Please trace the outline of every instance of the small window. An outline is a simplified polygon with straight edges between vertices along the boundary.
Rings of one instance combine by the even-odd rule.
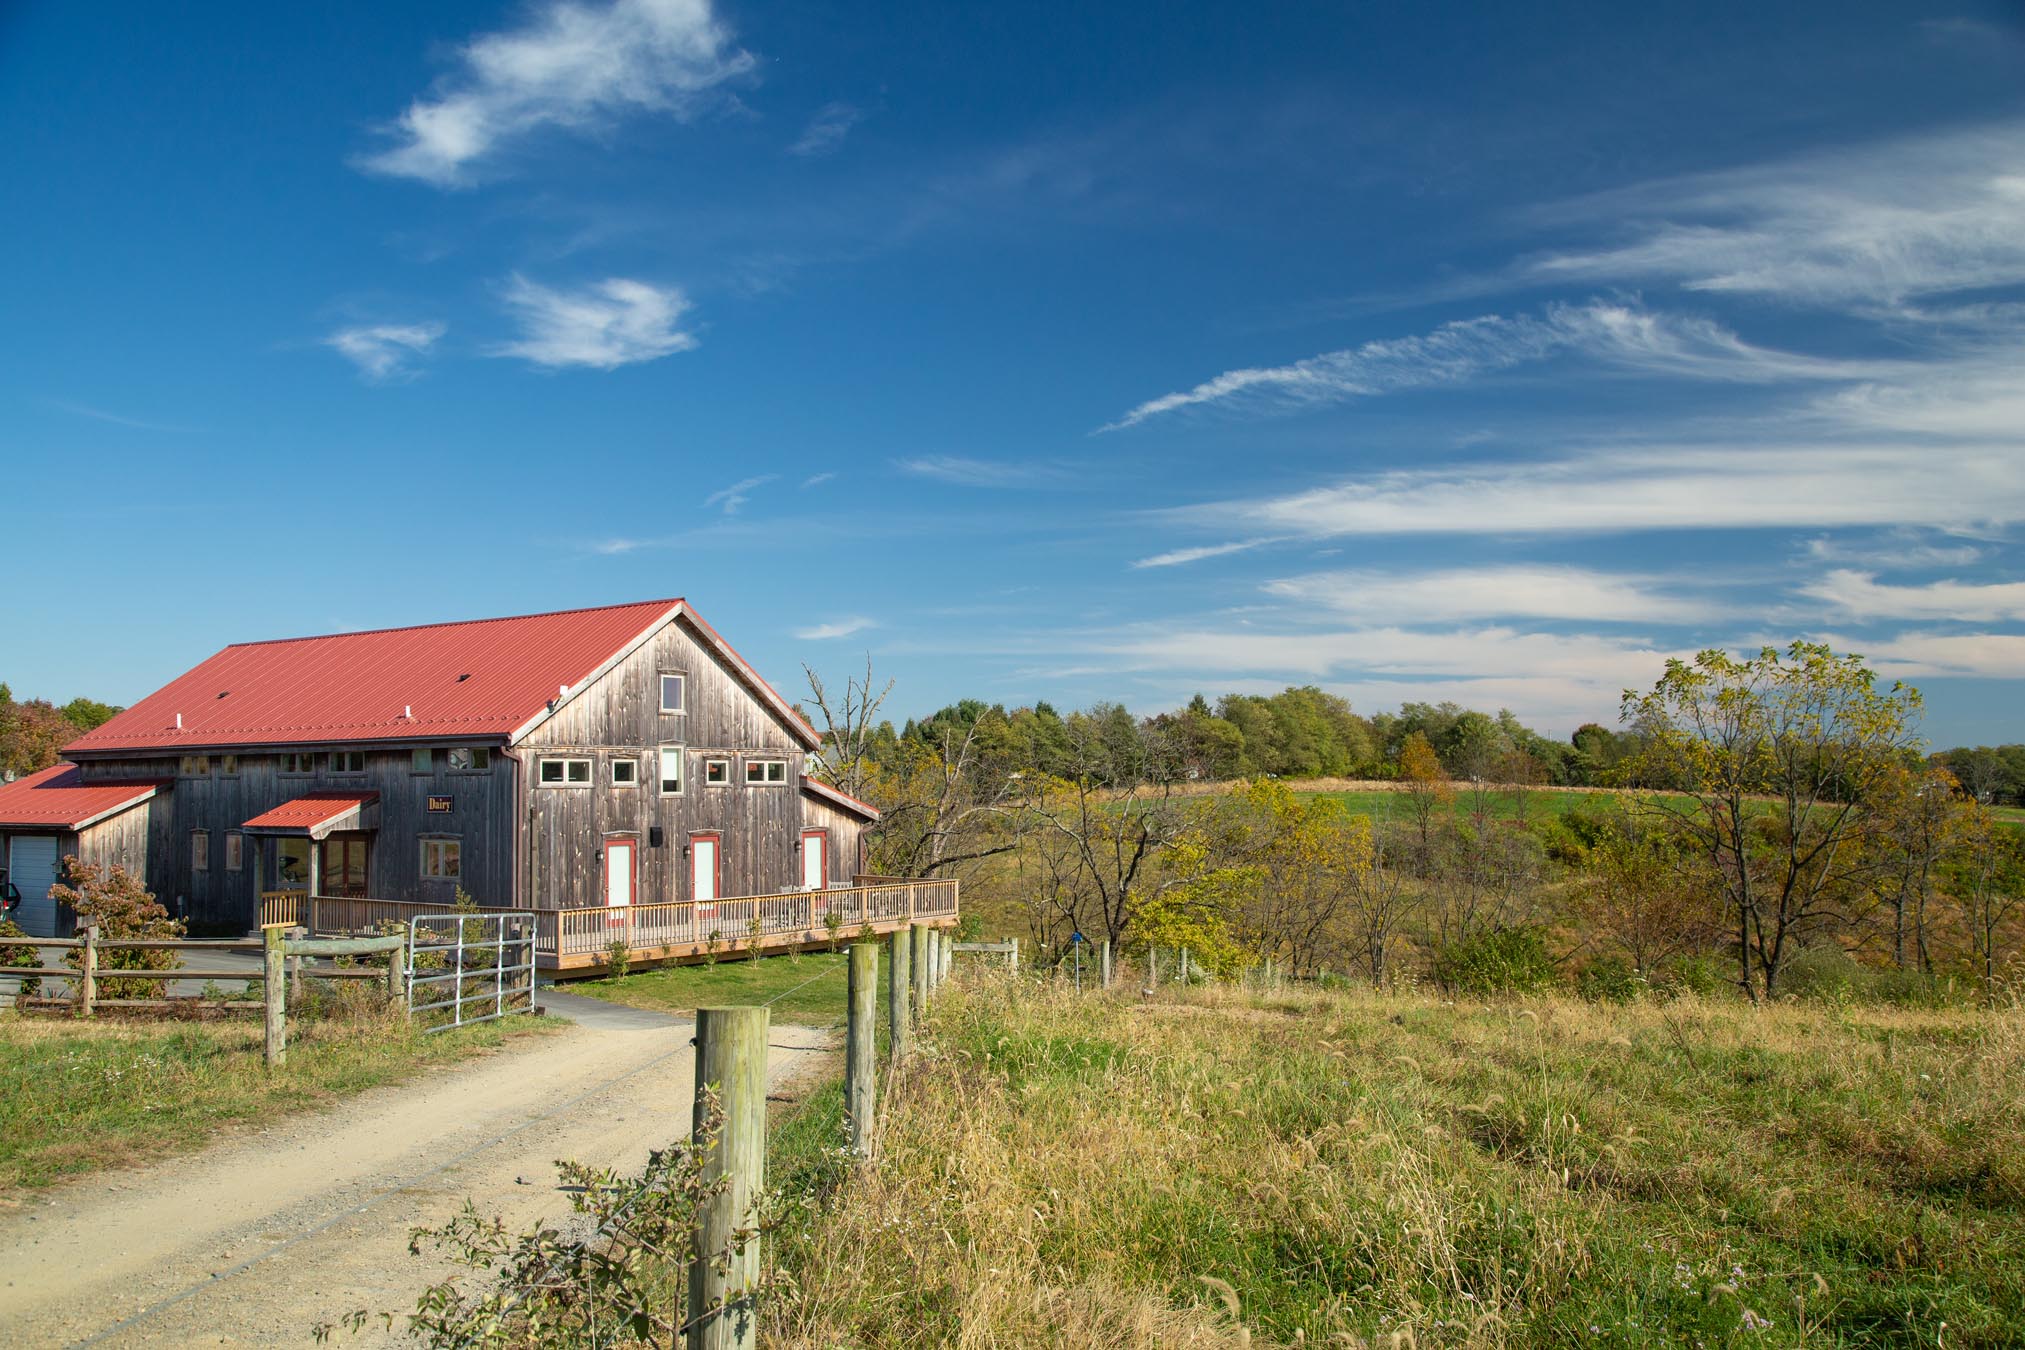
[[[209,833],[203,830],[197,830],[191,832],[191,870],[196,871],[207,871],[209,867]]]
[[[210,772],[210,761],[207,755],[186,755],[181,757],[181,777],[197,777],[208,776]]]
[[[586,758],[542,758],[538,766],[538,782],[545,786],[587,786],[591,781],[591,761]]]
[[[456,838],[437,838],[421,839],[421,875],[426,880],[455,880],[461,877],[461,841]]]
[[[277,757],[278,773],[285,775],[307,775],[314,772],[315,764],[315,756],[309,752],[284,752]]]
[[[660,710],[664,713],[685,713],[686,679],[684,675],[664,673],[660,677]]]
[[[617,758],[610,763],[611,781],[614,786],[636,786],[639,781],[639,761],[632,758]]]
[[[745,781],[748,785],[781,784],[786,783],[786,766],[783,760],[748,760],[745,765]]]
[[[244,835],[237,832],[227,832],[225,836],[225,859],[226,869],[231,872],[238,872],[243,869],[244,857]]]
[[[363,773],[365,769],[365,752],[357,750],[331,751],[330,758],[330,770],[334,773]]]
[[[659,752],[659,789],[662,796],[678,795],[682,792],[684,751],[682,747],[662,747]]]
[[[411,771],[416,774],[429,774],[434,772],[434,751],[429,748],[416,748],[411,751]]]
[[[450,770],[460,772],[488,772],[491,766],[490,751],[489,747],[455,747],[448,752],[448,762]]]
[[[719,786],[728,785],[731,781],[731,761],[727,759],[707,759],[704,763],[704,778],[706,786]]]
[[[237,776],[239,772],[239,756],[235,754],[226,754],[219,757],[217,765],[217,773],[221,776]]]

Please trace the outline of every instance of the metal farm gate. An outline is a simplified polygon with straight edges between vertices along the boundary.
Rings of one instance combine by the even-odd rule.
[[[410,1017],[424,1014],[424,1033],[533,1011],[535,975],[534,926],[531,914],[446,914],[418,915],[410,921],[407,994]]]

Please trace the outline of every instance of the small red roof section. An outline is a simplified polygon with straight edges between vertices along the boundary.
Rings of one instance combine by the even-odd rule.
[[[99,782],[86,784],[76,765],[61,763],[0,786],[0,826],[49,828],[65,830],[81,829],[151,798],[168,784],[148,781]]]
[[[379,798],[376,791],[322,791],[308,793],[283,803],[246,821],[242,828],[267,830],[312,832],[359,811]]]
[[[80,754],[456,738],[513,741],[544,720],[551,700],[570,697],[676,616],[682,616],[807,746],[818,744],[814,731],[726,643],[679,600],[660,600],[594,609],[232,645],[67,746]]]
[[[877,808],[830,785],[813,778],[804,776],[801,781],[803,790],[852,814],[856,814],[869,821],[879,819],[881,814]]]

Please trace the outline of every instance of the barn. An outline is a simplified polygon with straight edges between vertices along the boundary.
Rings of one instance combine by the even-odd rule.
[[[245,932],[294,896],[366,919],[448,908],[462,895],[486,907],[537,911],[551,936],[572,926],[568,916],[596,910],[601,944],[618,914],[679,905],[693,938],[702,924],[730,925],[735,899],[852,891],[856,882],[906,886],[905,911],[953,922],[955,890],[864,877],[863,836],[875,809],[804,773],[821,738],[685,600],[675,599],[531,615],[231,645],[64,748],[64,764],[0,788],[0,838],[36,930],[68,929],[46,894],[61,855],[118,861],[143,874],[151,891],[199,932]],[[883,928],[896,903],[887,895],[876,905]]]

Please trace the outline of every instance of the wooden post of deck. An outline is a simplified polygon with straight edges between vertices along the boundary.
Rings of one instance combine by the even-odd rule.
[[[265,1063],[268,1068],[277,1068],[285,1063],[286,1041],[286,986],[283,944],[286,925],[274,924],[262,927],[265,1010]]]
[[[701,1183],[706,1197],[698,1207],[688,1273],[688,1350],[751,1350],[756,1344],[755,1288],[761,1266],[755,1207],[764,1190],[767,1058],[769,1009],[761,1007],[698,1008],[696,1015],[695,1107],[692,1136],[703,1151]],[[707,1093],[715,1089],[718,1111],[713,1119]]]
[[[910,1049],[911,1031],[910,992],[911,972],[912,924],[901,926],[892,933],[888,972],[889,1055],[894,1064],[904,1059]]]
[[[912,949],[910,955],[912,970],[913,1013],[917,1025],[926,1014],[930,989],[930,940],[931,930],[926,924],[917,924],[912,927]]]
[[[871,1157],[875,1104],[876,1053],[875,1048],[876,999],[878,949],[875,943],[861,942],[850,945],[847,994],[848,1010],[846,1072],[846,1107],[851,1151],[860,1158]]]
[[[96,992],[97,945],[99,926],[94,922],[83,928],[83,944],[80,956],[80,969],[77,992],[78,1015],[86,1018],[93,1017]],[[41,953],[38,948],[35,953],[39,961]]]

